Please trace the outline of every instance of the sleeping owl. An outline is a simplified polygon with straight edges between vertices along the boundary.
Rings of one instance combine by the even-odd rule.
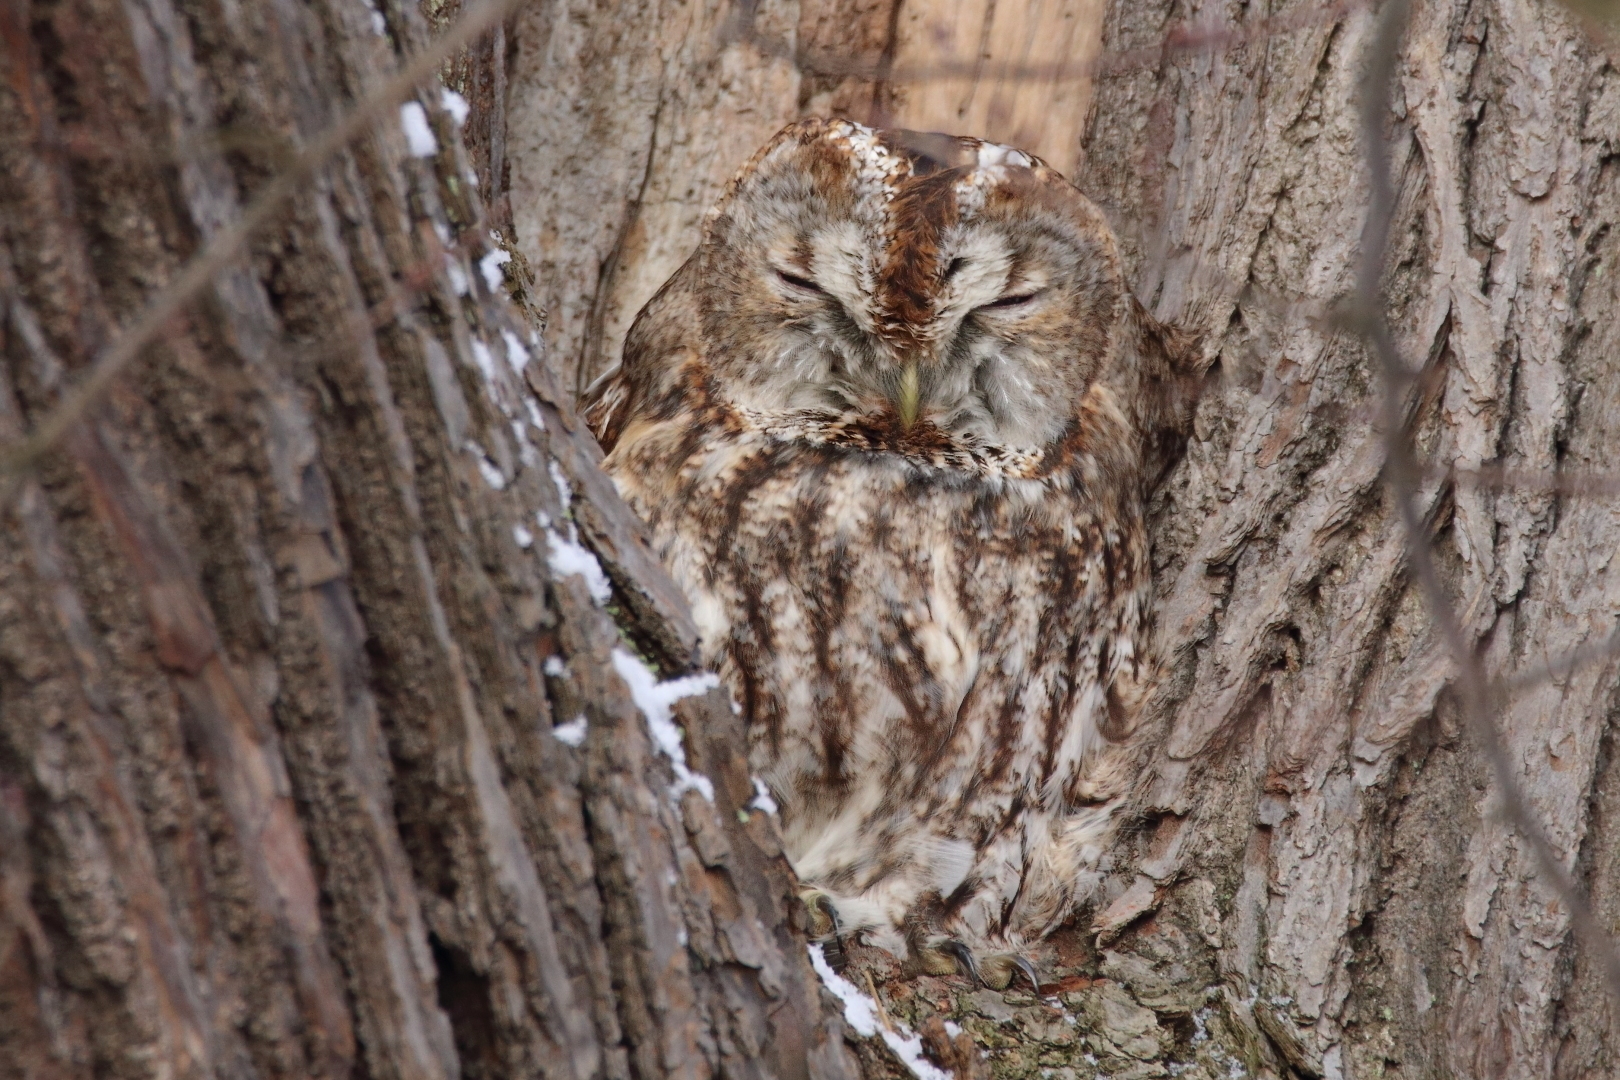
[[[1177,450],[1189,419],[1198,361],[1185,336],[1155,322],[1129,292],[1115,241],[1100,212],[1060,175],[1026,153],[973,139],[869,129],[849,121],[807,120],[785,129],[744,167],[706,218],[698,249],[637,316],[618,366],[587,391],[584,414],[608,454],[604,467],[650,528],[658,553],[691,600],[704,655],[744,710],[751,763],[779,803],[785,848],[804,886],[813,931],[860,936],[933,973],[961,970],[999,988],[1021,969],[1034,981],[1030,950],[1093,892],[1130,771],[1115,742],[1130,730],[1155,671],[1148,651],[1150,575],[1145,499]]]

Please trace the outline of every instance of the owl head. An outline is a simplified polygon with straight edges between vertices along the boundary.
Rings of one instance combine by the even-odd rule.
[[[713,389],[735,407],[762,412],[824,410],[910,430],[917,426],[984,445],[1037,449],[1070,432],[1087,396],[1107,387],[1125,408],[1176,374],[1178,339],[1148,317],[1129,293],[1115,239],[1098,209],[1057,172],[1022,151],[970,138],[872,129],[844,120],[806,120],[784,129],[744,167],[706,219],[698,252],[638,319],[626,344],[627,366],[649,355],[697,349]],[[1133,416],[1145,435],[1165,418]]]

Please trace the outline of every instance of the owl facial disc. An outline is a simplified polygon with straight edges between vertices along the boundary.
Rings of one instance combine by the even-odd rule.
[[[722,381],[734,404],[753,411],[814,410],[856,415],[865,422],[1013,449],[1037,449],[1062,436],[1106,355],[1129,298],[1111,235],[1094,207],[1056,172],[1022,151],[974,139],[905,131],[876,131],[848,121],[808,121],[784,132],[745,169],[706,221],[700,271],[718,287],[708,291],[704,322],[728,339]]]

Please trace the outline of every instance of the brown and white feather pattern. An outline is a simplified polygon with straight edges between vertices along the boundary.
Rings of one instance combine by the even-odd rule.
[[[1147,654],[1150,569],[1143,502],[1188,416],[1189,349],[1130,299],[1111,236],[1092,204],[1035,158],[973,140],[870,130],[842,121],[807,121],[785,130],[744,169],[707,220],[700,249],[638,317],[621,365],[588,394],[586,415],[610,452],[606,465],[692,602],[705,652],[746,713],[752,762],[779,802],[788,851],[801,878],[830,894],[843,924],[904,955],[908,926],[955,936],[977,950],[1018,948],[1048,933],[1093,886],[1124,780],[1107,738],[1127,731],[1153,671]]]

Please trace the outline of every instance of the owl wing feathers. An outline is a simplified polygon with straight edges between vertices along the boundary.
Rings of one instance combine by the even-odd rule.
[[[1127,379],[1120,389],[1121,397],[1133,404],[1132,426],[1144,440],[1141,470],[1147,487],[1152,488],[1181,456],[1195,405],[1205,389],[1205,377],[1213,357],[1205,354],[1200,341],[1188,331],[1156,320],[1133,296],[1125,344],[1129,354],[1119,366]]]
[[[702,286],[698,255],[693,256],[656,292],[639,313],[627,337],[621,361],[596,378],[580,397],[580,412],[605,452],[611,453],[628,422],[645,412],[653,411],[672,394],[684,373],[701,360],[700,337],[693,333],[699,317],[697,294]]]

